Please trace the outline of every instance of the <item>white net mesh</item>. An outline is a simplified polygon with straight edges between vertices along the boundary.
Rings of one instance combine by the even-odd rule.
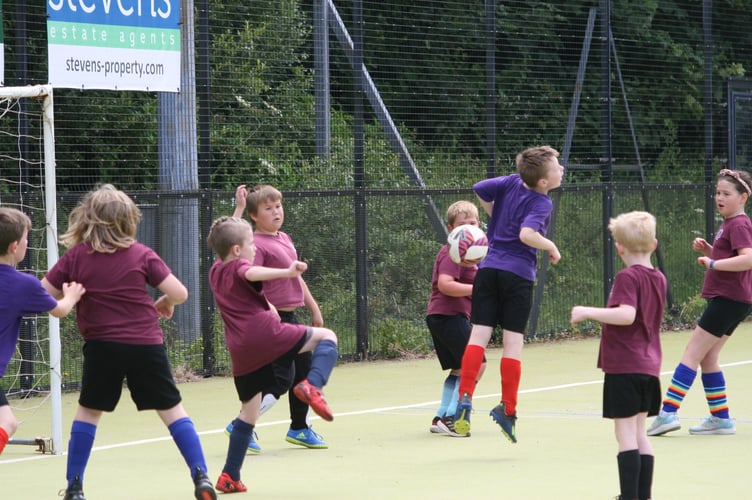
[[[50,158],[50,151],[54,151],[51,129],[51,96],[45,87],[0,88],[0,205],[21,210],[32,219],[32,229],[28,236],[28,249],[24,261],[16,265],[19,271],[33,274],[41,279],[52,260],[57,258],[55,208],[49,206],[50,199],[54,200],[54,158]],[[55,432],[53,422],[56,417],[54,398],[60,399],[59,377],[53,375],[52,365],[59,367],[59,336],[51,336],[51,332],[57,325],[57,320],[51,320],[47,314],[23,318],[16,351],[0,383],[7,395],[12,409],[19,422],[19,427],[10,444],[34,444],[41,452],[53,451],[52,436]],[[57,360],[50,358],[56,354]]]

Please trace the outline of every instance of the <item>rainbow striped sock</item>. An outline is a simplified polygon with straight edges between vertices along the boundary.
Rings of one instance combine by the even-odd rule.
[[[662,411],[671,413],[678,411],[688,391],[692,385],[697,374],[698,373],[680,362],[674,373],[664,399]]]
[[[706,398],[711,414],[716,417],[725,419],[729,418],[729,411],[726,392],[726,385],[723,373],[719,371],[714,373],[703,373],[701,376]]]

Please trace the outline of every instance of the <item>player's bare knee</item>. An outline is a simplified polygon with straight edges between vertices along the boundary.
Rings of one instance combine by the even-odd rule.
[[[328,340],[332,342],[337,343],[337,337],[334,331],[327,328],[319,327],[317,328],[313,328],[312,340],[314,340],[316,344],[320,343],[321,341]]]
[[[321,339],[324,340],[328,340],[336,344],[337,344],[338,340],[338,339],[335,332],[329,329],[325,329],[325,336]]]
[[[8,436],[12,436],[17,430],[18,426],[18,421],[14,415],[10,411],[8,415],[3,415],[2,421],[0,421],[0,425],[6,432]]]

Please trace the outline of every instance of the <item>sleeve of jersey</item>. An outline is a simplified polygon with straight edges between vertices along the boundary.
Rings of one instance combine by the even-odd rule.
[[[72,250],[70,250],[62,255],[53,267],[46,273],[45,277],[50,284],[56,289],[61,290],[63,285],[63,283],[72,281],[69,278],[68,267],[70,260]]]
[[[235,270],[236,275],[242,280],[246,280],[246,272],[253,266],[248,260],[244,259],[238,259],[237,266]]]
[[[24,292],[20,295],[24,297],[23,306],[23,314],[38,314],[45,313],[54,309],[57,305],[57,300],[47,292],[36,277],[31,276],[24,280]]]
[[[730,242],[734,250],[737,251],[743,248],[752,248],[752,223],[745,221],[745,223],[741,224],[734,228],[734,230],[730,232]]]
[[[553,204],[550,198],[544,196],[537,199],[531,205],[529,211],[521,225],[521,227],[527,227],[539,232],[547,228],[551,213]]]
[[[148,247],[145,247],[146,251],[146,255],[144,257],[144,261],[146,268],[147,281],[149,285],[156,288],[161,283],[171,274],[171,270],[158,254]]]
[[[497,185],[499,184],[499,178],[491,178],[480,181],[473,186],[473,189],[477,196],[480,197],[483,201],[488,202],[494,201],[496,193],[498,189]]]

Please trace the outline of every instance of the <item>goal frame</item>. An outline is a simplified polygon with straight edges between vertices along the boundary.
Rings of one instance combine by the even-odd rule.
[[[0,98],[26,99],[41,100],[41,110],[43,126],[43,145],[45,208],[45,225],[47,260],[47,269],[52,268],[59,258],[58,243],[55,143],[54,134],[54,105],[52,85],[43,84],[13,87],[0,87]],[[48,324],[50,377],[50,437],[18,438],[12,438],[8,443],[21,444],[31,444],[37,446],[37,451],[43,453],[62,454],[62,389],[60,320],[50,315]]]

